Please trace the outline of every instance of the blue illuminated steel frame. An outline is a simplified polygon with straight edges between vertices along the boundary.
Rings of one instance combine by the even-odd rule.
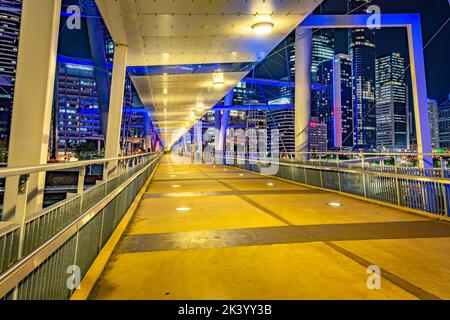
[[[223,63],[201,64],[194,64],[172,65],[150,66],[131,66],[127,67],[127,71],[130,76],[145,76],[152,75],[175,74],[191,74],[206,73],[225,72],[223,73],[232,72],[247,72],[251,71],[258,62],[245,62],[243,63]]]
[[[417,143],[418,153],[431,153],[432,151],[427,102],[427,92],[423,45],[421,26],[421,18],[420,14],[380,14],[379,27],[403,27],[407,28],[409,51],[411,66],[412,88],[417,136]],[[363,14],[361,15],[309,15],[299,26],[303,28],[366,28],[374,25],[370,22],[373,16],[369,14]],[[425,156],[419,160],[422,167],[433,167],[433,162],[432,157]]]

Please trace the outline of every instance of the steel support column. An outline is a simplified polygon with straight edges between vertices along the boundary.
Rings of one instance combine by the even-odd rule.
[[[46,164],[48,159],[48,148],[56,68],[56,63],[60,20],[61,0],[50,1],[46,0],[24,0],[23,3],[15,89],[12,116],[8,161],[8,167],[27,166]],[[45,183],[45,173],[31,175],[28,183],[27,206],[26,210],[27,214],[34,213],[42,208]],[[14,217],[16,209],[16,202],[19,185],[19,178],[6,178],[6,184],[4,202],[4,220],[17,222],[18,217]]]
[[[100,119],[103,136],[106,140],[107,130],[108,113],[111,85],[110,87],[109,74],[105,50],[105,45],[100,20],[96,18],[87,18],[86,21],[88,31],[90,50],[94,67],[94,72],[99,106],[101,118]],[[88,0],[84,2],[84,7],[86,14],[92,17],[95,17],[100,15],[96,6],[94,0]]]
[[[312,33],[311,29],[306,29],[299,27],[296,29],[295,50],[296,54],[295,67],[295,152],[309,152],[309,133],[311,109],[311,84],[312,48]],[[298,153],[296,157],[300,156]]]
[[[415,23],[408,25],[407,28],[409,52],[411,67],[412,90],[413,96],[417,143],[417,149],[418,153],[432,153],[431,135],[427,101],[427,92],[425,66],[424,59],[422,35],[421,27],[420,16],[415,16]],[[433,160],[431,155],[426,156],[419,156],[419,163],[422,168],[433,168]]]
[[[122,120],[123,106],[125,83],[127,61],[128,47],[125,45],[116,45],[115,49],[110,100],[108,120],[107,133],[105,144],[105,158],[116,158],[121,154],[120,145],[121,124]],[[110,163],[104,173],[105,177],[115,174],[117,167],[117,163]]]
[[[216,132],[215,130],[216,138],[215,149],[216,161],[223,162],[223,155],[225,148],[226,139],[226,135],[229,123],[230,115],[230,110],[224,110],[220,111],[216,111],[216,115],[219,114],[221,119],[216,119]],[[225,97],[224,101],[224,105],[228,106],[233,104],[234,90],[231,90]]]

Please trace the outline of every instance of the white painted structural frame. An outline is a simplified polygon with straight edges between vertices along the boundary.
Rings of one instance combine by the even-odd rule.
[[[417,137],[417,152],[422,155],[418,158],[421,168],[433,167],[432,153],[431,138],[427,105],[427,92],[423,45],[420,14],[381,14],[380,27],[403,27],[407,28],[410,61],[411,65],[412,89]],[[360,15],[311,15],[304,20],[300,25],[301,28],[367,28],[374,25],[369,22],[373,15],[366,14]]]
[[[121,152],[120,143],[121,128],[124,96],[127,62],[128,46],[119,44],[115,46],[113,69],[108,118],[108,121],[105,146],[105,158],[115,158],[119,156]],[[104,178],[116,174],[117,162],[114,163],[109,163],[104,171]]]
[[[23,0],[22,12],[14,99],[13,104],[8,160],[8,167],[30,166],[47,164],[48,156],[48,148],[56,71],[56,63],[60,20],[61,0]],[[35,213],[42,209],[45,184],[45,173],[37,173],[21,179],[21,183],[19,187],[19,177],[10,177],[6,179],[3,213],[3,219],[10,222],[21,223],[26,214]]]
[[[312,30],[308,28],[304,28],[300,26],[296,28],[295,37],[295,80],[295,136],[295,146],[296,158],[301,157],[302,153],[310,151],[310,130],[311,104],[311,78],[312,56]]]

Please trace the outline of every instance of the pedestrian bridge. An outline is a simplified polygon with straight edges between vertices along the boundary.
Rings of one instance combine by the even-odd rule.
[[[326,191],[319,190],[242,170],[223,166],[180,164],[172,162],[169,155],[162,160],[129,225],[90,295],[90,299],[361,299],[428,299],[449,298],[450,289],[448,272],[450,253],[450,224]],[[377,264],[382,270],[381,290],[369,290],[367,286],[367,267]],[[340,207],[329,206],[331,202],[340,203]]]
[[[444,215],[412,209],[312,185],[311,172],[309,185],[277,176],[264,176],[252,171],[251,161],[241,165],[197,164],[169,155],[150,154],[118,159],[119,174],[88,189],[80,187],[79,193],[26,219],[24,226],[4,223],[0,226],[0,256],[1,260],[0,293],[5,299],[330,299],[449,299],[450,227]],[[323,178],[334,169],[327,166],[310,165],[308,169],[300,161],[290,165],[292,173],[298,167],[304,172],[314,166]],[[112,160],[108,159],[68,164],[48,165],[48,170],[68,166],[85,166],[104,161],[109,164]],[[3,169],[2,175],[37,171],[43,168]],[[427,184],[425,177],[404,176],[412,184]],[[341,183],[345,173],[358,172],[354,169],[339,169]],[[70,286],[76,275],[82,281],[80,286]],[[372,174],[367,169],[364,174],[367,182]],[[379,281],[374,278],[374,271],[380,273]],[[283,168],[279,174],[287,174]]]
[[[260,1],[178,1],[106,0],[82,1],[88,4],[84,17],[90,30],[90,43],[98,95],[101,131],[104,142],[104,159],[69,163],[47,164],[51,130],[61,11],[61,1],[25,0],[23,4],[7,168],[0,169],[0,178],[5,187],[0,227],[0,300],[46,299],[450,299],[450,233],[449,216],[450,176],[442,157],[442,168],[434,168],[431,143],[420,14],[382,14],[381,26],[407,28],[418,153],[403,155],[419,165],[411,169],[399,165],[400,154],[313,154],[309,153],[311,117],[312,28],[367,28],[371,14],[313,15],[322,0]],[[291,32],[295,32],[295,83],[291,84],[294,115],[295,153],[278,160],[278,151],[271,150],[272,160],[251,157],[253,142],[227,141],[230,112],[233,108],[233,88],[242,80]],[[155,136],[145,136],[147,153],[128,156],[121,142],[124,90],[127,75],[132,82],[155,127]],[[47,172],[66,170],[78,175],[77,184],[64,200],[43,209]],[[213,142],[203,140],[202,119],[207,111],[217,107],[215,118],[215,140],[216,164],[203,164],[204,155]],[[107,28],[114,43],[113,67],[110,71],[100,37]],[[192,160],[161,153],[171,151],[182,142],[192,153]],[[103,167],[94,186],[86,183],[85,176],[91,166]],[[241,142],[245,147],[242,156],[228,156],[228,146],[239,149]],[[272,163],[277,167],[272,176],[259,174]],[[385,166],[386,159],[393,159],[393,165]]]

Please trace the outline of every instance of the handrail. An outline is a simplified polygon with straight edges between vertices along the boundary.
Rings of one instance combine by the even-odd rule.
[[[379,176],[408,180],[415,180],[427,182],[436,182],[444,184],[450,184],[450,178],[436,177],[419,176],[415,175],[410,175],[395,173],[384,172],[363,170],[350,169],[346,168],[315,165],[304,164],[292,162],[281,162],[283,161],[273,162],[266,161],[259,159],[253,159],[237,157],[229,158],[231,157],[224,157],[224,159],[246,161],[253,162],[257,162],[263,164],[278,164],[284,166],[310,169],[317,170],[324,170],[328,171],[341,172]]]
[[[4,178],[14,176],[18,176],[30,174],[35,173],[53,171],[70,169],[75,168],[83,167],[96,164],[103,164],[115,161],[120,161],[134,159],[152,155],[157,153],[145,153],[141,154],[121,157],[100,159],[79,161],[73,162],[64,163],[48,164],[41,165],[31,166],[9,167],[0,169],[0,178]]]
[[[440,219],[447,220],[449,215],[450,181],[444,174],[436,175],[436,172],[415,168],[410,172],[399,172],[401,168],[395,167],[395,172],[372,170],[371,166],[365,166],[362,160],[363,166],[354,168],[339,167],[339,162],[335,163],[331,162],[289,161],[284,162],[268,158],[261,159],[238,156],[238,158],[227,156],[224,165],[235,166],[263,174],[265,165],[274,174],[265,176],[273,176],[309,185],[369,199],[390,205],[411,209],[415,212],[433,214]]]
[[[450,152],[444,153],[428,153],[406,152],[350,152],[330,151],[322,152],[324,151],[317,152],[313,151],[305,152],[281,152],[280,150],[279,154],[294,155],[351,155],[358,156],[362,155],[379,156],[438,156],[436,157],[443,156],[450,156]],[[267,152],[252,152],[252,154],[264,154]]]
[[[87,211],[73,221],[39,247],[33,251],[10,268],[0,275],[0,298],[6,295],[33,271],[37,268],[80,229],[87,224],[111,202],[117,196],[140,175],[157,161],[160,159],[157,157],[137,172],[109,194]]]

